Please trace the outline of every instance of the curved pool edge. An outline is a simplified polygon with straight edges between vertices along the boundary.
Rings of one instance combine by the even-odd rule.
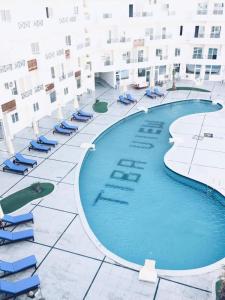
[[[74,189],[77,208],[81,221],[81,223],[88,238],[92,241],[99,251],[103,253],[105,256],[119,264],[128,268],[136,271],[140,271],[143,266],[138,264],[133,263],[124,259],[110,251],[99,241],[90,227],[85,214],[83,208],[80,196],[80,189],[79,184],[80,172],[85,158],[89,150],[90,149],[85,149],[81,157],[76,169],[75,178],[75,183],[76,189]],[[199,275],[205,273],[214,271],[220,269],[225,263],[225,256],[224,258],[214,263],[204,267],[192,269],[184,270],[177,270],[157,269],[157,274],[160,276],[182,276]],[[110,128],[122,121],[136,114],[145,113],[143,112],[138,111],[129,113],[122,117],[114,123],[107,126],[96,136],[89,143],[94,143],[100,136]],[[163,103],[153,106],[149,105],[147,108],[149,109],[160,106],[185,101],[202,101],[213,102],[213,100],[204,99],[184,99],[180,100],[174,99],[174,101],[167,103]],[[164,157],[164,162],[167,167],[172,171],[182,176],[187,177],[173,169],[165,163],[165,156]],[[225,110],[223,103],[218,102],[222,107],[221,111]],[[184,117],[176,119],[173,123],[171,123],[170,127],[180,119]],[[166,153],[165,155],[170,151],[176,143],[176,141]],[[205,112],[205,114],[215,113],[219,111],[213,112]],[[216,187],[210,186],[215,190],[217,191]],[[194,180],[196,180],[188,176],[187,178]],[[206,184],[201,182],[204,186]],[[191,114],[187,116],[195,115]],[[156,265],[157,267],[157,260]]]

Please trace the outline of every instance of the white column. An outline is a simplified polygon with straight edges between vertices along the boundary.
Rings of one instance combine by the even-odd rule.
[[[78,109],[79,108],[79,104],[77,95],[76,95],[73,101],[73,105],[75,109]]]
[[[60,120],[62,120],[64,117],[63,116],[61,102],[58,102],[57,114],[57,118]]]
[[[38,123],[35,119],[32,121],[32,125],[34,132],[34,133],[37,137],[39,134],[39,130]]]
[[[15,154],[14,146],[13,145],[12,140],[12,136],[11,136],[9,127],[8,123],[7,114],[5,113],[3,113],[3,126],[5,141],[7,148],[8,152],[13,155]]]
[[[155,78],[155,67],[153,66],[151,67],[150,78],[150,86],[152,89],[155,85],[154,76]]]

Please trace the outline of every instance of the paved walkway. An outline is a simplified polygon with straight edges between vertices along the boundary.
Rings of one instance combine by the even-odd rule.
[[[98,85],[94,96],[87,95],[81,99],[80,107],[86,111],[90,111],[95,97],[109,101],[109,111],[105,114],[94,114],[94,119],[87,124],[78,124],[79,132],[75,135],[68,137],[52,134],[53,125],[57,123],[56,113],[39,121],[40,133],[59,141],[59,145],[47,154],[27,151],[30,139],[35,138],[32,128],[27,128],[16,135],[13,142],[16,150],[38,160],[38,166],[32,170],[25,176],[16,175],[0,171],[0,196],[4,197],[37,181],[48,181],[55,184],[55,191],[45,198],[36,200],[21,209],[21,212],[33,211],[35,221],[33,225],[22,225],[12,229],[16,231],[33,226],[35,234],[35,242],[22,242],[17,244],[0,247],[0,259],[11,260],[18,259],[31,254],[35,254],[38,261],[38,267],[36,271],[29,270],[11,278],[22,278],[37,272],[41,280],[41,290],[44,298],[48,300],[59,300],[63,299],[76,300],[84,299],[97,300],[145,300],[149,299],[166,300],[196,299],[203,300],[212,298],[212,283],[220,271],[212,272],[196,276],[172,277],[159,277],[157,284],[152,284],[138,281],[138,273],[134,270],[123,267],[103,255],[93,244],[89,239],[83,229],[76,206],[74,179],[77,165],[80,157],[84,150],[80,148],[80,144],[89,141],[106,127],[128,114],[137,110],[137,106],[154,105],[173,101],[177,99],[210,98],[211,94],[185,91],[169,92],[164,99],[150,100],[143,96],[144,90],[132,91],[139,101],[136,105],[124,106],[116,102],[118,91]],[[208,174],[214,173],[213,178],[225,178],[225,149],[224,145],[225,137],[225,123],[224,114],[216,119],[207,119],[210,124],[204,124],[210,132],[216,132],[218,142],[216,148],[206,140],[204,145],[200,143],[194,147],[194,153],[189,155],[189,161],[181,161],[187,157],[181,153],[176,162],[173,155],[166,157],[173,167],[194,177],[205,178],[211,182],[212,178]],[[209,83],[205,87],[212,90],[212,96],[221,99],[225,96],[225,87],[218,83]],[[3,143],[0,146],[0,165],[9,156]],[[72,104],[68,104],[64,109],[64,115],[68,120],[73,110]],[[202,153],[198,153],[200,148],[210,156],[210,163],[206,165]],[[215,180],[217,184],[224,190],[224,182]],[[26,299],[26,296],[22,296],[18,299]],[[182,131],[177,135],[184,135]],[[214,157],[219,155],[219,160]],[[216,165],[220,160],[220,166]],[[186,125],[185,130],[189,131]]]

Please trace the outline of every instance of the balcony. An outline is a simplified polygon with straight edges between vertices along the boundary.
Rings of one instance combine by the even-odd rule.
[[[119,39],[120,38],[110,39],[107,40],[107,44],[120,43],[124,43],[132,41],[131,40],[131,38],[122,37]]]

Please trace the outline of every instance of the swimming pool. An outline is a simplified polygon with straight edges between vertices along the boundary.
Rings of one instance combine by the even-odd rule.
[[[103,246],[116,255],[130,262],[143,265],[146,258],[155,259],[159,269],[176,270],[184,270],[205,267],[225,257],[225,206],[224,197],[216,191],[207,192],[206,186],[170,171],[164,164],[164,156],[171,146],[169,144],[169,126],[173,121],[182,116],[195,113],[216,111],[222,107],[218,105],[213,105],[208,101],[192,101],[181,101],[152,108],[147,114],[139,113],[129,117],[111,127],[96,139],[96,151],[88,151],[83,162],[80,172],[79,181],[80,198],[87,221],[92,231]]]

